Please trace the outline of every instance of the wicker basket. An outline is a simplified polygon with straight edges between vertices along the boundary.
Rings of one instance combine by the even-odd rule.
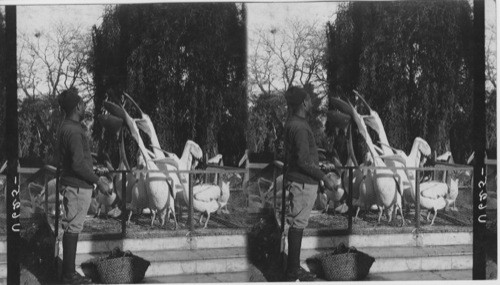
[[[126,256],[122,257],[114,258],[102,260],[96,264],[97,272],[99,276],[102,283],[109,284],[136,283],[141,282],[144,277],[146,271],[150,264],[150,262],[143,259],[137,256]]]
[[[98,263],[102,260],[106,259],[106,257],[95,257],[97,258],[93,258],[86,261],[81,264],[81,268],[85,276],[89,278],[94,282],[96,283],[100,283],[100,280],[97,271],[97,263]]]
[[[366,254],[355,249],[349,249],[349,251],[345,253],[339,253],[335,254],[329,253],[320,255],[318,258],[321,264],[323,270],[324,278],[330,281],[343,281],[362,280],[367,276],[372,265],[375,260],[374,258]]]
[[[115,248],[108,257],[99,257],[91,259],[81,264],[82,270],[87,277],[91,278],[93,282],[99,283],[112,284],[137,283],[141,281],[144,277],[145,273],[149,266],[150,262],[142,258],[132,254],[130,251],[122,252],[119,248]]]

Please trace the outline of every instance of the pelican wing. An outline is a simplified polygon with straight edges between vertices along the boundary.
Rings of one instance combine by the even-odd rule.
[[[202,185],[197,185],[193,187],[193,198],[199,201],[208,202],[214,200],[219,199],[221,195],[221,189],[220,187],[216,185],[206,184],[200,184]]]
[[[436,199],[441,198],[446,196],[448,192],[448,186],[446,183],[435,181],[426,181],[428,182],[421,183],[420,186],[420,190],[421,196],[432,199]]]

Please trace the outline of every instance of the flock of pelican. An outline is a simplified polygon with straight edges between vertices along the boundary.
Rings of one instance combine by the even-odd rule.
[[[403,199],[407,205],[414,204],[418,194],[421,208],[428,210],[427,220],[433,225],[438,211],[455,202],[458,194],[458,181],[448,175],[447,182],[429,181],[419,183],[419,193],[416,192],[416,168],[421,166],[422,158],[431,155],[431,148],[424,139],[416,137],[409,155],[391,146],[381,120],[377,112],[373,110],[359,93],[354,91],[356,95],[368,110],[368,114],[362,116],[351,103],[338,98],[331,99],[331,103],[336,110],[328,112],[328,118],[336,128],[345,129],[347,136],[348,159],[345,166],[354,166],[352,181],[353,188],[345,187],[348,178],[346,171],[328,173],[340,181],[335,191],[326,190],[322,193],[329,206],[329,200],[338,203],[345,200],[346,192],[353,191],[353,206],[357,207],[354,219],[358,219],[360,210],[379,209],[378,219],[379,224],[384,211],[390,223],[394,212],[399,209],[403,227],[406,223],[403,212]],[[121,198],[123,184],[126,188],[127,201],[122,201],[131,205],[128,219],[129,223],[133,213],[141,213],[149,208],[152,226],[157,216],[162,227],[171,216],[177,230],[176,204],[188,204],[189,198],[190,176],[187,171],[195,168],[203,155],[202,149],[194,142],[188,139],[180,158],[175,154],[162,149],[151,119],[128,94],[124,93],[125,102],[122,106],[109,101],[102,103],[108,114],[99,115],[98,119],[105,129],[116,134],[119,140],[119,164],[116,170],[127,171],[125,184],[121,173],[110,174],[110,185],[114,191],[109,197],[100,193],[95,197],[99,207],[111,205],[117,197]],[[193,185],[193,209],[200,213],[200,225],[204,216],[207,216],[203,227],[206,228],[211,214],[224,208],[227,213],[227,203],[230,195],[229,182],[223,182],[219,185],[200,183]],[[125,129],[138,145],[137,164],[133,169],[128,162],[125,151],[124,138]],[[361,135],[369,150],[360,164],[354,154],[352,135],[354,125]],[[138,118],[131,117],[124,107],[126,102],[130,102],[141,113]],[[29,183],[31,197],[41,197],[41,185]],[[48,181],[49,201],[55,200],[55,179]],[[282,175],[270,187],[276,187],[279,196],[282,190]],[[375,144],[368,131],[368,127],[377,133],[379,146]],[[151,144],[147,148],[139,131],[147,135]],[[348,209],[344,202],[336,211],[345,213]],[[115,170],[108,159],[106,165],[109,170]],[[432,220],[428,217],[434,212]],[[339,160],[336,165],[341,166]]]
[[[177,201],[178,209],[182,209],[181,202],[188,206],[189,198],[190,176],[187,171],[195,168],[203,155],[202,149],[194,141],[188,140],[180,158],[175,154],[162,149],[150,117],[141,110],[138,105],[126,92],[123,96],[136,107],[140,114],[140,118],[132,118],[124,108],[125,104],[119,105],[109,101],[104,101],[103,104],[108,114],[99,115],[98,119],[105,129],[118,135],[119,141],[119,155],[120,159],[118,168],[114,169],[109,160],[105,162],[108,170],[127,171],[125,184],[127,201],[121,202],[130,203],[131,209],[129,213],[127,223],[129,223],[133,213],[141,213],[150,210],[152,226],[157,216],[162,227],[171,216],[177,230],[178,226],[175,208]],[[206,228],[211,214],[217,211],[228,212],[227,205],[230,194],[229,182],[221,181],[221,186],[205,183],[193,183],[193,207],[195,211],[200,212],[200,225],[204,216],[207,216],[203,227]],[[120,172],[108,172],[110,186],[113,190],[112,195],[97,194],[96,199],[98,206],[98,216],[102,205],[107,208],[114,203],[117,197],[122,198],[123,177]],[[124,138],[124,130],[128,130],[139,148],[137,155],[137,165],[132,168],[128,162],[125,151]],[[28,186],[32,198],[40,201],[32,201],[32,204],[41,204],[45,187],[32,182]],[[49,203],[55,203],[55,178],[46,183],[49,194]],[[148,136],[151,143],[149,149],[145,144],[139,130],[143,131]],[[216,159],[222,159],[219,154]]]
[[[204,155],[199,145],[189,139],[186,143],[180,159],[176,154],[165,151],[161,148],[154,126],[149,116],[142,111],[138,105],[126,92],[123,96],[130,101],[138,110],[140,114],[140,118],[132,118],[124,107],[108,101],[104,101],[104,108],[110,113],[99,117],[104,126],[112,126],[109,130],[119,133],[121,138],[120,147],[120,170],[132,170],[127,163],[124,149],[123,136],[124,129],[128,129],[139,148],[136,170],[148,170],[144,172],[136,172],[135,183],[133,178],[127,178],[127,196],[131,197],[131,206],[132,210],[129,215],[129,221],[133,212],[141,212],[145,207],[152,211],[151,226],[153,224],[157,215],[162,226],[168,218],[172,215],[176,229],[178,226],[175,208],[175,201],[184,202],[187,206],[189,199],[190,175],[186,172],[180,172],[194,169],[199,161]],[[208,216],[203,227],[206,228],[211,214],[226,206],[230,195],[229,182],[222,181],[222,186],[204,183],[193,185],[193,207],[195,211],[200,212],[200,224],[204,215]],[[149,138],[151,142],[151,150],[146,147],[139,131],[143,131]],[[134,176],[133,172],[129,172],[129,176]],[[117,122],[112,125],[108,122]]]
[[[360,209],[375,208],[379,210],[378,222],[380,222],[383,212],[386,211],[389,223],[392,218],[392,214],[399,209],[401,215],[402,225],[406,224],[402,207],[403,199],[407,205],[414,204],[418,194],[421,207],[428,210],[427,220],[433,225],[438,211],[445,208],[456,200],[458,193],[458,180],[449,176],[446,182],[430,181],[419,183],[419,194],[416,193],[416,168],[421,167],[421,158],[431,155],[431,148],[425,140],[419,137],[415,138],[411,151],[408,155],[403,151],[393,148],[390,144],[378,113],[373,110],[359,93],[354,91],[356,95],[368,110],[368,115],[360,115],[350,102],[335,98],[330,102],[338,111],[330,112],[329,117],[336,127],[346,128],[349,137],[348,144],[348,161],[346,166],[358,166],[352,146],[352,127],[350,123],[354,123],[369,149],[361,166],[372,166],[368,168],[355,168],[353,178],[353,196],[358,198],[353,200],[353,205],[358,207],[355,218],[357,220]],[[368,126],[378,134],[380,147],[374,143],[368,132]],[[431,221],[429,218],[431,213],[435,213]],[[340,201],[338,194],[334,201]],[[346,191],[341,188],[336,191]],[[347,179],[344,174],[342,179]]]

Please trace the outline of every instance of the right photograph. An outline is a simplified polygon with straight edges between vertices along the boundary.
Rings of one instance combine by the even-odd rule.
[[[249,169],[249,176],[245,179],[249,214],[258,213],[262,217],[248,233],[248,254],[250,265],[250,281],[448,280],[473,280],[474,168],[475,141],[473,119],[475,41],[474,34],[474,1],[447,2],[396,1],[392,2],[247,3],[248,95],[249,105],[247,139],[248,149],[240,164]],[[497,279],[496,120],[496,9],[495,1],[485,1],[484,27],[485,39],[485,160],[487,200],[486,210],[485,263],[486,279]]]

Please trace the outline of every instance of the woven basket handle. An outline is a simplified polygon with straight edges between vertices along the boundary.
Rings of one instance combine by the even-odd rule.
[[[349,246],[347,253],[356,252],[357,252],[357,249],[355,247],[351,246],[350,248]]]

